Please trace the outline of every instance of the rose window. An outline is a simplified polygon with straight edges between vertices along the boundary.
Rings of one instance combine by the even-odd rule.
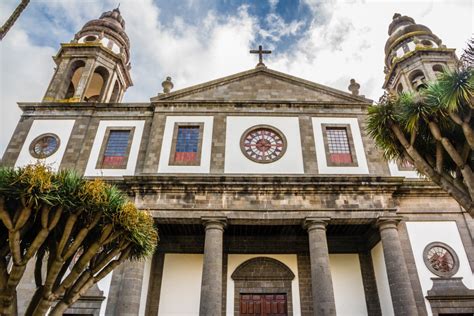
[[[286,140],[284,136],[280,131],[273,127],[267,126],[257,126],[251,128],[244,133],[241,139],[241,148],[244,155],[251,160],[260,163],[271,163],[281,158],[284,154],[286,150]]]

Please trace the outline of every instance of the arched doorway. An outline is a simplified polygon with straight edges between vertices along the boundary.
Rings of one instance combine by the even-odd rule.
[[[283,263],[275,259],[267,257],[258,257],[246,261],[236,268],[231,277],[234,281],[234,315],[241,316],[293,316],[291,283],[295,276],[293,272]]]

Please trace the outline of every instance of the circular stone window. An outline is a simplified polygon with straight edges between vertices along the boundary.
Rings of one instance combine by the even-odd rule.
[[[287,144],[286,139],[282,132],[274,127],[265,125],[259,125],[247,129],[242,135],[240,143],[241,149],[244,155],[249,159],[255,162],[262,163],[269,163],[274,162],[281,158],[285,154]]]
[[[48,157],[55,153],[59,149],[60,141],[58,136],[54,134],[49,133],[47,134],[43,134],[39,136],[33,140],[30,146],[30,152],[32,156],[39,159]]]
[[[459,266],[459,261],[457,256],[454,250],[449,246],[443,243],[439,242],[434,242],[427,245],[424,250],[423,254],[423,258],[426,265],[429,270],[436,275],[443,277],[450,277],[457,273]]]

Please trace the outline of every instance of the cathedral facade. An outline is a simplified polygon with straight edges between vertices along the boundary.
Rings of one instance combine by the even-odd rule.
[[[472,315],[474,311],[474,220],[448,194],[416,173],[409,164],[401,162],[386,162],[365,129],[367,109],[373,102],[359,94],[359,85],[352,79],[348,93],[267,68],[261,59],[264,52],[259,48],[260,60],[256,68],[174,92],[171,77],[163,82],[163,92],[143,103],[121,103],[124,93],[132,84],[130,72],[130,45],[121,13],[116,8],[85,24],[70,43],[64,43],[54,58],[57,67],[42,103],[19,103],[23,113],[2,160],[3,164],[16,167],[42,160],[54,170],[75,169],[86,177],[101,177],[123,189],[140,209],[149,210],[155,219],[161,240],[156,252],[149,261],[124,263],[67,311],[69,315],[143,315],[178,316],[256,315],[277,316],[342,315]],[[412,18],[396,14],[391,22],[386,47],[384,88],[393,93],[418,90],[445,68],[455,67],[456,57],[428,27],[416,23]],[[35,282],[27,280],[19,288],[19,314],[24,313],[22,301],[30,298]]]

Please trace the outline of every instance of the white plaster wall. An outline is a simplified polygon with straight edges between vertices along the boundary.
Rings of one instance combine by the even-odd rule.
[[[297,262],[297,255],[279,255],[257,254],[229,254],[228,257],[227,283],[226,304],[226,316],[234,316],[234,282],[231,277],[232,274],[240,264],[250,259],[257,257],[267,257],[272,258],[281,262],[284,264],[294,273],[295,277],[292,283],[292,293],[293,315],[296,316],[300,316],[301,314],[298,273]]]
[[[441,242],[446,244],[453,248],[459,259],[460,264],[458,272],[453,276],[458,277],[463,277],[463,283],[470,289],[474,289],[474,281],[473,272],[470,267],[468,259],[455,221],[441,221],[439,222],[407,222],[406,224],[415,262],[424,297],[427,295],[427,291],[431,289],[433,283],[431,277],[438,277],[429,271],[424,262],[423,257],[423,250],[430,242]],[[430,306],[428,300],[424,299],[429,315],[432,315]]]
[[[201,283],[203,264],[203,254],[165,254],[163,272],[160,300],[158,316],[195,316],[199,315],[199,310]]]
[[[399,170],[398,165],[393,161],[389,161],[388,164],[390,172],[392,176],[402,176],[408,178],[420,178],[420,177],[416,171]]]
[[[286,174],[299,174],[304,173],[299,122],[297,117],[267,117],[227,116],[225,156],[225,173],[257,174],[260,173]],[[287,149],[283,156],[277,161],[270,163],[257,163],[245,157],[240,148],[240,140],[244,132],[249,128],[253,126],[262,124],[273,126],[280,130],[286,138],[287,142]]]
[[[132,175],[135,173],[135,169],[145,121],[141,120],[114,120],[108,121],[104,120],[100,121],[99,125],[89,158],[84,176],[114,176],[118,177],[128,175]],[[97,163],[105,133],[108,127],[135,127],[132,143],[128,160],[127,165],[125,169],[96,169]]]
[[[319,174],[368,174],[369,172],[364,148],[360,132],[360,130],[357,118],[325,117],[314,117],[312,120],[316,152]],[[352,167],[348,167],[328,166],[327,162],[322,129],[322,124],[346,124],[350,125],[354,146],[356,158],[357,158],[358,166]]]
[[[336,308],[336,312],[338,316],[350,316],[367,315],[367,309],[365,300],[365,296],[362,278],[360,263],[358,254],[330,254],[329,257],[331,273],[333,284]]]
[[[385,316],[390,316],[394,315],[394,313],[390,291],[383,250],[381,242],[379,242],[373,249],[372,247],[371,253],[378,294],[381,307],[382,315]]]
[[[160,158],[158,170],[159,173],[209,173],[210,169],[210,163],[212,143],[213,120],[213,116],[167,116],[166,121]],[[204,123],[203,134],[201,157],[201,162],[199,166],[177,166],[169,165],[169,160],[171,151],[174,126],[176,122]]]
[[[32,124],[14,167],[20,167],[40,161],[51,167],[52,171],[57,171],[59,168],[69,140],[75,121],[76,120],[35,120]],[[60,140],[60,145],[57,151],[52,155],[44,159],[40,160],[31,156],[29,149],[31,142],[37,137],[45,133],[52,133],[57,135]]]
[[[106,311],[107,302],[108,300],[111,282],[112,278],[112,273],[114,272],[111,272],[105,277],[97,283],[99,289],[102,291],[105,298],[101,305],[100,312],[100,316],[104,316]]]
[[[151,269],[152,257],[149,257],[144,263],[142,262],[138,262],[135,264],[144,264],[144,271],[142,283],[140,302],[139,312],[139,316],[144,316],[145,314],[147,300],[149,284],[150,279]]]

